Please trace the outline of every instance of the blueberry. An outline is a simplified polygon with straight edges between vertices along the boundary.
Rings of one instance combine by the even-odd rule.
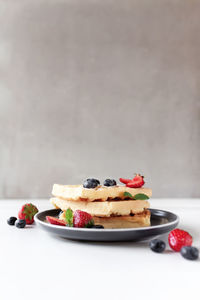
[[[10,217],[7,221],[8,224],[13,226],[15,223],[17,219],[16,217]]]
[[[104,229],[104,226],[102,225],[94,225],[90,228],[100,229]]]
[[[191,260],[197,260],[199,256],[199,250],[197,248],[190,246],[184,246],[183,248],[182,246],[180,253],[181,251],[181,255],[186,259]]]
[[[153,251],[157,253],[161,253],[165,250],[166,246],[165,242],[159,239],[153,239],[155,240],[151,240],[149,244],[150,249]]]
[[[106,179],[103,184],[105,186],[115,186],[116,185],[116,181],[113,179]]]
[[[100,181],[96,179],[92,178],[88,178],[90,179],[85,180],[83,184],[83,187],[86,188],[93,188],[97,187],[100,183]]]
[[[24,228],[26,225],[26,221],[24,220],[19,219],[15,222],[15,226],[18,228]]]
[[[91,181],[95,182],[99,185],[100,185],[100,181],[97,179],[92,178],[88,178],[87,181]]]

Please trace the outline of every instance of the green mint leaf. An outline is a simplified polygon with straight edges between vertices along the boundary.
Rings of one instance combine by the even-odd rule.
[[[145,194],[141,193],[137,194],[134,196],[132,195],[128,192],[124,192],[124,197],[128,197],[134,200],[146,200],[150,198]]]
[[[134,200],[135,200],[133,196],[128,192],[124,192],[124,197],[128,197]]]
[[[67,209],[65,213],[65,219],[67,223],[67,224],[69,227],[73,227],[73,213],[71,209]]]
[[[140,193],[138,195],[137,193],[134,197],[135,200],[146,200],[150,198],[145,194],[141,193]]]

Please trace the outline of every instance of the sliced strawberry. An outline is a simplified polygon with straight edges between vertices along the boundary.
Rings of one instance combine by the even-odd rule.
[[[141,174],[136,174],[136,175],[131,181],[126,184],[127,187],[134,188],[139,188],[143,186],[145,182],[144,181],[143,176],[139,175]]]
[[[126,184],[132,181],[133,180],[129,179],[119,178],[120,182],[124,183],[125,184]]]
[[[46,216],[46,220],[50,223],[54,225],[66,226],[67,223],[63,220],[61,220],[57,218],[50,216]]]

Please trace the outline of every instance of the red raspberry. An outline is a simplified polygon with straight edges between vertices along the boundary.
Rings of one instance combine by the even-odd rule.
[[[180,229],[175,229],[171,231],[168,236],[168,241],[171,248],[175,251],[179,252],[183,246],[191,246],[193,241],[192,238],[192,236],[187,232]]]
[[[86,227],[90,227],[95,224],[94,223],[94,222],[91,215],[86,212],[80,210],[76,210],[74,213],[73,218],[73,223],[74,227],[78,227],[81,228]]]

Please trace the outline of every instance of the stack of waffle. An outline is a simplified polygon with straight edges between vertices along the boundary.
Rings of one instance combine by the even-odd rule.
[[[64,212],[60,215],[60,219],[65,219],[65,211],[70,208],[72,211],[79,210],[84,211],[92,215],[95,224],[103,225],[106,228],[125,228],[144,227],[150,225],[150,219],[149,202],[146,200],[140,200],[136,197],[138,200],[133,199],[135,195],[144,194],[149,197],[151,197],[152,193],[151,189],[145,188],[129,188],[125,186],[119,186],[119,185],[108,187],[99,185],[95,188],[84,188],[83,185],[64,185],[54,184],[52,192],[54,197],[50,199],[55,208],[59,208]]]

